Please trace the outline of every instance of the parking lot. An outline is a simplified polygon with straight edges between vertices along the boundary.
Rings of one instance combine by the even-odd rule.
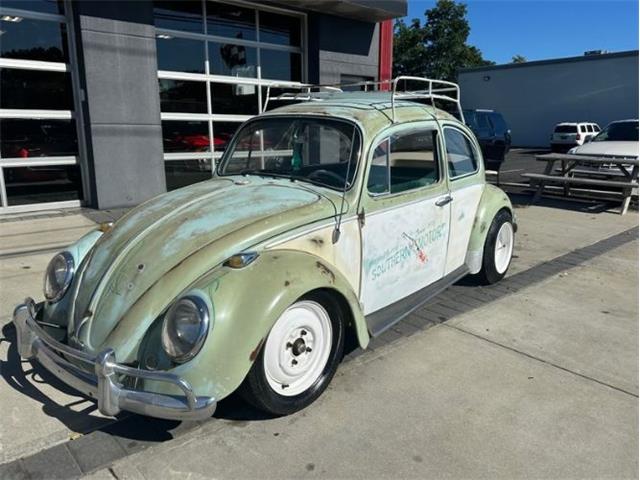
[[[369,350],[349,353],[330,388],[313,406],[293,416],[267,419],[233,397],[221,404],[213,419],[196,423],[167,422],[125,415],[115,421],[98,416],[95,406],[54,381],[39,366],[18,361],[10,317],[13,306],[27,295],[41,295],[41,276],[51,253],[94,227],[94,222],[83,214],[64,214],[1,223],[0,317],[2,322],[0,407],[4,413],[0,429],[0,476],[4,478],[77,477],[87,474],[94,478],[218,477],[223,478],[263,477],[274,478],[325,477],[572,478],[596,477],[635,478],[638,470],[638,216],[635,210],[624,216],[586,204],[547,199],[528,207],[529,196],[513,195],[519,226],[513,263],[508,278],[493,287],[478,287],[463,281],[374,341]],[[529,161],[521,156],[504,170],[516,170]]]

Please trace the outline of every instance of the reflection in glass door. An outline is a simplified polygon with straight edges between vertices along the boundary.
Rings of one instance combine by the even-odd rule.
[[[69,40],[65,8],[68,4],[62,1],[40,0],[25,2],[13,0],[3,0],[0,6],[0,29],[2,33],[0,46],[0,212],[12,212],[45,208],[79,206],[83,197],[82,184],[78,160],[79,155],[77,130],[70,65]]]

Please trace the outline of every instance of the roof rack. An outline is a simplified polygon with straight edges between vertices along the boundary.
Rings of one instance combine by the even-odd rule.
[[[364,91],[389,92],[392,111],[392,121],[396,123],[396,100],[409,100],[424,99],[429,100],[435,108],[435,99],[455,104],[460,120],[464,122],[464,117],[460,101],[460,89],[458,85],[452,82],[412,76],[400,76],[393,79],[378,81],[367,81],[344,84],[318,85],[304,84],[295,87],[290,84],[270,84],[267,89],[267,93],[263,111],[266,110],[267,105],[270,100],[283,101],[323,101],[328,97],[321,93],[334,92],[344,92],[343,88],[352,87],[364,87]],[[299,93],[289,92],[273,97],[269,96],[271,87],[277,88],[300,89]],[[410,90],[406,88],[406,82],[424,82],[426,88]],[[398,88],[402,81],[405,89]],[[313,88],[318,90],[313,92]]]

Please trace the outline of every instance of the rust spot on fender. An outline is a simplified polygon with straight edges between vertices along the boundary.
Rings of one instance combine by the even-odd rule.
[[[287,287],[291,284],[291,282],[287,280],[284,282],[284,286]]]
[[[485,231],[487,228],[487,223],[485,222],[483,222],[480,227],[480,231],[481,233]]]
[[[264,338],[260,340],[260,341],[254,350],[250,353],[249,360],[252,362],[254,362],[258,355],[263,344],[265,339]]]
[[[316,263],[317,268],[319,269],[322,274],[328,277],[331,284],[335,283],[335,274],[325,265],[322,262],[318,261]]]

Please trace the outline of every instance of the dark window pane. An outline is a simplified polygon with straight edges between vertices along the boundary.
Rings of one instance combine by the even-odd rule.
[[[178,38],[165,35],[160,35],[157,40],[157,47],[158,69],[162,70],[177,71],[193,73],[205,73],[205,45],[203,41]]]
[[[66,38],[66,29],[64,25],[56,22],[25,19],[19,22],[1,22],[0,28],[3,32],[0,38],[0,52],[2,57],[9,58],[35,60],[55,62],[68,62],[68,52]]]
[[[448,162],[449,176],[452,178],[475,172],[478,167],[477,161],[473,146],[468,138],[459,131],[451,128],[445,128],[444,132]]]
[[[257,56],[255,48],[229,44],[222,44],[210,42],[209,45],[210,69],[212,74],[237,76],[242,77],[251,77],[255,78],[257,75]]]
[[[275,14],[270,12],[260,11],[259,15],[260,21],[260,41],[263,43],[270,43],[293,46],[301,46],[301,26],[300,19],[292,16]]]
[[[7,69],[0,69],[0,108],[23,109],[42,109],[73,110],[72,88],[69,73]]]
[[[235,122],[214,122],[213,126],[214,142],[214,151],[218,152],[223,151],[227,148],[229,142],[232,138],[234,134],[241,125],[241,123]]]
[[[79,200],[83,199],[80,171],[78,165],[62,165],[58,166],[18,167],[7,167],[2,169],[6,186],[7,198],[9,206],[48,202]]]
[[[221,114],[254,115],[258,113],[258,87],[254,85],[232,84],[223,84],[211,83],[212,113],[217,114]]]
[[[300,54],[281,51],[261,49],[262,78],[267,79],[271,79],[291,81],[301,81],[301,63]]]
[[[203,82],[197,82],[177,80],[160,79],[159,84],[161,107],[161,112],[207,113],[206,94],[206,84]]]
[[[169,161],[165,162],[165,170],[167,190],[171,191],[194,183],[206,180],[211,179],[212,175],[211,159],[201,159],[199,160],[185,160]]]
[[[63,1],[59,0],[3,0],[0,4],[1,7],[19,9],[54,14],[64,14]]]
[[[206,6],[207,10],[207,34],[212,35],[249,40],[256,40],[256,32],[255,11],[239,6],[214,2],[207,2]]]
[[[198,1],[154,1],[154,19],[156,27],[170,29],[201,33],[203,33],[202,8],[202,3]]]
[[[210,151],[209,132],[207,121],[163,121],[162,124],[164,153],[187,152],[193,152]]]
[[[74,120],[38,120],[4,119],[0,121],[0,157],[5,158],[25,158],[49,156],[65,156],[78,154],[76,130]]]

